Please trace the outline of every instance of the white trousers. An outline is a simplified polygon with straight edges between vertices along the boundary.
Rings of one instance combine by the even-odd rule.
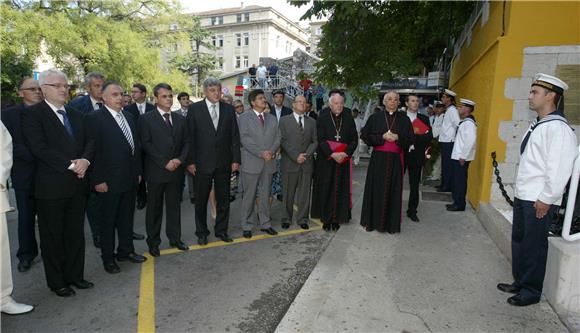
[[[0,268],[0,272],[1,300],[1,305],[4,305],[8,303],[12,302],[11,293],[12,295],[13,287],[11,267],[10,250],[7,224],[6,213],[2,212],[0,215],[0,261],[1,259]]]

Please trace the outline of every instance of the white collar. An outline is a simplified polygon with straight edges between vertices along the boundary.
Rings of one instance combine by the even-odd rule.
[[[305,118],[305,115],[304,114],[302,115],[297,114],[299,113],[293,112],[293,115],[297,123],[299,122],[299,119],[300,117]],[[303,119],[303,123],[304,125],[304,121]]]
[[[220,102],[218,101],[217,103],[213,103],[206,98],[205,99],[205,100],[208,110],[211,111],[211,106],[214,105],[216,106],[216,111],[219,111],[219,106]]]
[[[170,120],[171,118],[171,111],[166,112],[161,109],[158,106],[157,109],[159,113],[160,113],[163,118],[164,114],[169,114],[170,116]]]
[[[255,116],[259,117],[260,115],[264,115],[263,116],[265,120],[264,112],[260,113],[254,109],[251,110],[257,115]]]
[[[94,109],[94,106],[98,103],[102,103],[103,105],[105,104],[101,101],[98,101],[94,99],[90,94],[89,97],[91,101],[93,107]]]
[[[66,112],[64,105],[63,105],[60,107],[58,107],[53,104],[52,104],[45,99],[44,101],[45,101],[54,112],[57,112],[59,110],[65,110]]]
[[[120,116],[123,116],[122,111],[122,110],[118,112],[110,108],[109,106],[105,105],[104,106],[110,113],[113,117],[114,118],[118,117],[116,116],[120,114],[122,115]]]

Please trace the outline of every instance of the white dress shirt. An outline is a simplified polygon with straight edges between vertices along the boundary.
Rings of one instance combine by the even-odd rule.
[[[444,114],[436,115],[432,126],[432,130],[433,136],[434,138],[438,138],[439,136],[443,120],[444,120]]]
[[[136,102],[136,105],[139,111],[139,114],[142,115],[146,112],[146,101],[142,103],[140,103]]]
[[[123,121],[125,126],[128,130],[128,134],[132,142],[134,143],[130,127],[122,111],[117,112],[113,110],[106,105],[103,106],[109,111],[109,112],[113,118],[114,118],[122,132],[123,132],[121,121]],[[120,114],[121,118],[118,118]]]
[[[282,114],[282,107],[284,106],[280,106],[274,105],[275,115],[278,121],[278,123],[280,119]]]
[[[439,136],[439,142],[449,143],[454,142],[456,135],[457,128],[459,124],[460,120],[459,114],[457,108],[453,105],[448,106],[440,129]]]
[[[451,159],[458,160],[462,159],[468,161],[474,160],[476,147],[477,129],[476,122],[470,118],[466,118],[460,122],[458,128],[451,156]]]
[[[98,101],[94,99],[90,94],[89,96],[92,104],[93,110],[99,110],[100,108],[100,106],[96,103],[102,103],[104,105],[102,101]]]
[[[296,112],[293,112],[293,115],[298,125],[299,123],[300,125],[300,117],[302,117],[302,126],[304,126],[304,124],[305,120],[304,120],[306,116],[304,115],[297,114]]]
[[[560,205],[565,187],[571,175],[574,162],[578,152],[576,136],[567,123],[557,120],[538,125],[530,135],[525,150],[521,155],[516,178],[515,196],[521,200],[534,201],[539,200],[547,204]],[[547,120],[543,118],[540,122]]]
[[[412,123],[417,117],[417,113],[415,112],[406,111],[406,113],[411,122]]]

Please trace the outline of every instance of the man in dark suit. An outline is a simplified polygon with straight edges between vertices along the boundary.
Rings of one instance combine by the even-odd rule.
[[[93,288],[93,283],[84,280],[84,256],[85,252],[84,229],[85,204],[87,196],[87,184],[85,180],[85,174],[94,154],[94,142],[86,135],[81,113],[64,105],[68,95],[68,85],[66,75],[56,70],[49,70],[41,73],[39,81],[45,100],[31,107],[23,114],[22,127],[25,139],[37,162],[35,191],[42,256],[48,285],[58,296],[67,297],[76,294],[70,285],[83,289]]]
[[[240,156],[240,139],[236,116],[232,106],[220,101],[221,93],[221,82],[215,78],[208,78],[203,82],[205,99],[191,105],[188,112],[187,121],[192,142],[189,156],[188,171],[196,176],[195,181],[195,205],[196,233],[199,245],[206,245],[209,232],[207,226],[207,204],[213,181],[215,187],[217,207],[215,230],[215,236],[226,242],[233,242],[228,234],[229,210],[230,176],[231,172],[239,170]]]
[[[341,95],[346,102],[346,97],[344,91],[340,89],[333,89],[328,93],[329,98],[336,94]],[[319,112],[318,117],[319,117],[329,112],[330,112],[330,107],[328,106],[324,108]],[[352,116],[352,113],[350,109],[346,107],[343,108],[344,112],[344,115],[348,116]]]
[[[136,191],[141,173],[141,148],[136,129],[136,122],[131,115],[126,112],[122,111],[123,91],[118,83],[110,81],[103,84],[103,95],[104,107],[85,118],[89,135],[95,143],[95,155],[89,180],[92,188],[97,192],[102,209],[100,229],[102,259],[106,273],[114,274],[120,272],[120,268],[115,260],[142,263],[146,258],[135,253],[132,235]],[[115,230],[118,235],[118,244],[116,258],[114,253],[115,243]]]
[[[19,261],[17,268],[21,273],[29,270],[34,259],[38,254],[38,247],[35,234],[35,229],[36,211],[34,199],[34,182],[35,164],[34,157],[26,145],[23,137],[21,123],[22,114],[26,112],[26,108],[43,100],[43,96],[38,82],[31,78],[25,78],[20,83],[18,93],[22,99],[22,103],[4,110],[0,113],[1,119],[11,135],[13,144],[13,166],[11,170],[11,175],[12,182],[15,192],[16,202],[18,210],[18,232],[19,248],[17,254]]]
[[[279,122],[281,117],[292,114],[292,110],[284,105],[284,101],[285,95],[283,91],[281,90],[275,90],[272,95],[274,104],[273,108],[271,108],[271,114],[275,116],[278,122]]]
[[[155,106],[151,104],[146,101],[147,95],[147,89],[144,85],[139,83],[134,83],[131,92],[131,96],[135,102],[127,107],[126,111],[133,115],[136,122],[140,116],[148,112],[156,110]],[[146,182],[143,176],[139,184],[137,195],[137,209],[141,210],[141,209],[145,208],[147,201],[147,191]],[[143,239],[143,237],[134,237],[134,239]]]
[[[419,202],[419,188],[423,166],[425,161],[425,152],[433,138],[432,130],[428,116],[418,113],[419,105],[419,96],[411,94],[406,97],[407,114],[413,126],[415,137],[415,141],[409,150],[405,151],[405,166],[409,174],[410,191],[408,203],[407,215],[413,222],[420,222],[417,213],[417,209]]]
[[[160,234],[163,210],[163,201],[165,198],[166,218],[166,233],[172,247],[185,251],[189,249],[181,240],[180,196],[182,180],[184,176],[184,169],[189,149],[189,140],[185,118],[170,110],[173,103],[172,87],[164,83],[159,83],[154,88],[154,95],[157,100],[157,110],[145,114],[139,118],[139,126],[141,142],[145,156],[144,173],[148,188],[148,200],[146,214],[147,241],[150,254],[155,257],[160,255],[159,246],[161,242]]]
[[[86,75],[84,80],[85,88],[88,94],[80,97],[78,97],[69,102],[68,106],[76,110],[84,115],[92,114],[93,112],[102,108],[103,107],[102,96],[102,88],[105,78],[101,73],[95,72],[91,72]],[[86,205],[86,213],[93,239],[94,246],[98,248],[100,247],[100,233],[99,228],[102,210],[96,192],[92,190],[90,190]],[[91,171],[89,168],[89,174]]]

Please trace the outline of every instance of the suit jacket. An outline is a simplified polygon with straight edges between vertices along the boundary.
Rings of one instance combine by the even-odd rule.
[[[30,150],[25,143],[24,137],[22,131],[21,121],[22,115],[26,108],[26,104],[19,104],[3,110],[0,113],[1,120],[9,132],[12,138],[13,150],[13,166],[11,170],[11,176],[13,187],[18,190],[29,190],[33,189],[35,168],[36,166],[35,160]]]
[[[265,125],[263,127],[258,117],[252,109],[240,115],[238,122],[240,134],[241,147],[241,171],[253,174],[258,174],[265,172],[272,174],[276,171],[276,167],[275,158],[267,162],[259,155],[264,151],[268,150],[274,153],[277,151],[280,145],[280,137],[278,129],[278,124],[274,116],[263,112]]]
[[[144,152],[144,173],[146,182],[163,183],[181,181],[187,161],[190,142],[187,131],[187,125],[184,117],[178,114],[171,112],[172,128],[168,127],[164,119],[156,109],[155,111],[146,113],[139,117],[138,125],[141,141],[142,148]],[[182,163],[178,169],[172,172],[165,169],[165,167],[170,160],[175,158],[179,159]]]
[[[84,95],[86,96],[78,97],[69,102],[68,106],[76,110],[82,114],[87,114],[91,113],[95,110],[89,95]]]
[[[417,118],[425,124],[429,129],[427,133],[423,135],[415,134],[414,149],[409,152],[407,149],[405,160],[409,162],[412,160],[420,165],[424,164],[425,156],[425,151],[430,145],[433,139],[432,128],[430,124],[429,117],[418,113]]]
[[[35,197],[42,199],[58,199],[69,198],[81,193],[85,195],[88,188],[86,178],[79,179],[73,171],[68,170],[72,160],[83,158],[92,163],[95,151],[94,142],[87,134],[84,125],[82,114],[68,106],[64,107],[73,130],[74,138],[70,136],[59,118],[47,103],[43,101],[28,108],[27,112],[22,113],[22,128],[25,139],[30,150],[35,157],[37,164],[35,175]]]
[[[281,139],[281,147],[282,155],[281,168],[282,172],[296,172],[300,171],[313,173],[313,155],[316,150],[318,144],[317,135],[316,121],[309,117],[303,117],[304,130],[301,131],[297,122],[293,115],[281,117],[279,126]],[[302,165],[297,163],[298,155],[305,152],[308,156],[306,161]]]
[[[134,103],[129,105],[124,109],[133,116],[135,121],[137,121],[140,115],[138,108],[136,103]],[[156,110],[156,106],[152,104],[147,102],[145,104],[145,113]]]
[[[217,169],[229,172],[232,163],[241,163],[240,142],[240,138],[236,115],[232,106],[223,102],[219,101],[219,117],[217,131],[214,127],[205,99],[191,105],[188,110],[187,120],[191,141],[189,159],[189,164],[195,164],[198,172],[205,174],[211,174]]]
[[[137,187],[138,183],[138,176],[142,174],[141,151],[140,140],[137,129],[137,123],[129,113],[122,111],[130,128],[135,148],[134,152],[116,120],[106,108],[86,116],[85,120],[90,137],[95,141],[95,155],[94,160],[91,166],[92,170],[89,179],[92,189],[96,185],[103,183],[107,184],[109,192],[120,193],[129,191]]]

